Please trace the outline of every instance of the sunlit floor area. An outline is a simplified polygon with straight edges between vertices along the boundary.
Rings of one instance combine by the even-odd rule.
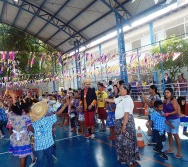
[[[109,129],[105,132],[98,132],[98,129],[96,127],[96,138],[93,140],[87,139],[83,136],[70,132],[70,129],[67,127],[58,127],[56,134],[56,145],[57,147],[56,152],[58,160],[59,161],[55,161],[55,167],[120,167],[127,166],[119,164],[116,160],[116,154],[114,146],[115,145],[114,141],[109,141]],[[145,117],[138,117],[135,114],[136,127],[140,126],[142,130],[143,136],[146,146],[139,149],[140,151],[141,161],[139,161],[140,166],[145,167],[171,167],[188,166],[188,137],[182,134],[182,126],[179,130],[180,137],[182,140],[182,155],[183,155],[181,159],[176,159],[174,154],[168,155],[168,160],[164,160],[156,153],[152,151],[153,147],[146,144],[150,142],[150,138],[146,134],[146,129],[145,125],[146,121]],[[18,158],[13,156],[13,155],[8,153],[9,141],[8,131],[6,137],[0,140],[0,167],[18,167]],[[27,167],[31,164],[31,159],[28,155]],[[168,148],[168,143],[167,141],[164,148]],[[176,154],[176,147],[174,144],[174,150]],[[46,166],[46,160],[44,160],[44,167]]]

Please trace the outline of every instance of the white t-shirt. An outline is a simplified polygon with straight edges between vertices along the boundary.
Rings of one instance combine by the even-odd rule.
[[[114,99],[116,106],[115,115],[115,119],[119,119],[123,117],[125,112],[128,112],[129,114],[133,114],[134,103],[133,102],[132,98],[128,95],[124,96],[121,96],[117,98]]]

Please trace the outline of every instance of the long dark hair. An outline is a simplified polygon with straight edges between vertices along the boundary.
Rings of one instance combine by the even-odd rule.
[[[164,92],[164,94],[166,90],[169,90],[167,91],[171,92],[171,100],[175,99],[174,98],[174,92],[172,88],[166,88]],[[167,99],[165,95],[164,95],[164,99]]]
[[[180,107],[180,109],[182,114],[185,114],[186,107],[186,103],[185,105],[182,105],[182,101],[185,100],[186,101],[185,97],[179,96],[181,97],[178,97],[177,101]]]
[[[118,82],[119,84],[118,93],[119,95],[120,90],[119,89],[121,86],[121,85],[125,84],[124,80],[119,80]]]
[[[120,86],[126,82],[123,80],[119,80],[118,82]]]
[[[13,104],[11,108],[13,113],[15,113],[17,115],[22,115],[22,105],[21,107],[20,103],[16,102],[17,103]]]
[[[155,92],[158,96],[159,94],[160,99],[161,97],[161,96],[159,92],[158,93],[156,85],[152,85],[149,87],[153,90],[155,90]]]

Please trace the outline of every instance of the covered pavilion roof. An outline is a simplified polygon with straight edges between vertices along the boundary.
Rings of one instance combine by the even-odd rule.
[[[74,50],[74,45],[75,41],[79,41],[80,46],[83,46],[99,38],[116,29],[116,21],[115,14],[121,16],[127,25],[131,20],[156,10],[163,8],[167,0],[158,0],[157,4],[156,1],[152,0],[0,0],[0,22],[4,23],[22,30],[34,36],[44,42],[50,45],[56,49],[64,53],[69,51]],[[175,0],[171,1],[175,3]]]

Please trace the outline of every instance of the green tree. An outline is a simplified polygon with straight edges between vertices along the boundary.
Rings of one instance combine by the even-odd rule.
[[[45,77],[46,76],[51,72],[52,72],[52,65],[51,53],[55,51],[52,47],[48,46],[48,50],[43,47],[47,45],[43,43],[43,42],[28,34],[20,30],[7,25],[1,24],[0,25],[0,50],[3,51],[17,51],[15,58],[15,60],[17,63],[16,68],[23,77],[21,78],[26,79],[34,78],[32,77],[36,74],[38,75],[36,76],[41,76]],[[6,68],[8,66],[5,66],[4,72],[0,75],[3,76],[12,76],[13,79],[13,73],[11,67],[10,68]],[[31,64],[28,65],[28,60],[30,60],[31,61],[34,54],[35,51],[35,56],[34,63],[31,69]],[[41,69],[39,64],[41,57],[42,52],[43,53],[47,53],[45,55],[45,61],[44,58],[41,65]],[[10,65],[13,66],[13,64]]]
[[[162,61],[164,66],[164,70],[168,70],[169,72],[170,78],[171,76],[172,81],[175,81],[177,77],[177,74],[181,72],[181,68],[184,67],[186,67],[188,63],[188,44],[187,40],[186,40],[181,37],[177,37],[174,35],[169,39],[165,40],[161,42],[159,42],[158,46],[156,46],[152,47],[150,51],[152,54],[153,55],[161,53],[163,56]],[[155,68],[160,69],[161,69],[161,65],[162,64],[158,63]],[[180,55],[178,56],[175,59],[175,55]]]

